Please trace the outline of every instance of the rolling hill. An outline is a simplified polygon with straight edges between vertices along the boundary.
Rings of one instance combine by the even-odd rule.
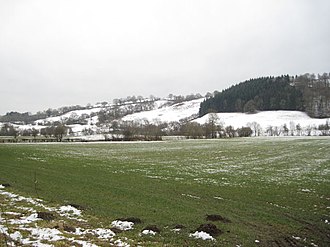
[[[105,138],[104,134],[110,132],[114,121],[121,123],[137,123],[141,125],[145,124],[164,125],[176,122],[194,122],[202,125],[208,122],[212,113],[199,117],[198,113],[201,104],[206,98],[201,98],[178,103],[174,103],[167,99],[159,99],[153,103],[153,109],[129,114],[113,121],[101,123],[99,117],[102,112],[109,110],[109,106],[101,106],[97,105],[89,109],[71,111],[59,116],[40,119],[28,124],[14,123],[10,124],[21,133],[34,129],[40,131],[48,126],[55,125],[59,123],[64,123],[70,130],[69,135],[83,138],[91,140],[101,140]],[[236,128],[240,128],[247,125],[253,129],[257,127],[260,135],[269,135],[270,128],[279,131],[279,135],[284,135],[283,129],[284,125],[288,128],[289,132],[295,135],[318,135],[322,134],[318,128],[318,126],[327,124],[328,119],[322,119],[312,118],[302,111],[261,111],[253,114],[249,113],[216,113],[218,123],[224,127],[229,126]],[[118,107],[127,109],[127,105]],[[0,123],[2,127],[7,123]]]
[[[329,135],[330,101],[330,74],[325,73],[317,76],[308,74],[294,77],[289,76],[269,77],[263,77],[242,82],[220,92],[208,93],[204,98],[199,94],[185,96],[177,96],[171,95],[163,99],[152,96],[148,98],[130,96],[125,99],[115,99],[113,103],[103,102],[83,107],[79,105],[46,110],[35,114],[12,112],[0,117],[0,136],[31,136],[35,138],[38,136],[53,137],[61,141],[63,136],[102,140],[109,138],[113,139],[129,136],[141,137],[154,136],[171,135],[183,135],[187,133],[198,132],[198,137],[207,136],[207,124],[217,126],[216,135],[212,134],[212,138],[219,136],[228,136],[228,130],[231,137],[237,135],[238,129],[251,128],[253,135],[268,135],[272,136],[291,135]]]

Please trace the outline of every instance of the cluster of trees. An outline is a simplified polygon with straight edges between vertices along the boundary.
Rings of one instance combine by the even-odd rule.
[[[162,130],[164,126],[160,123],[156,124],[150,123],[146,120],[141,123],[132,121],[126,121],[121,124],[120,127],[119,133],[123,136],[123,140],[127,141],[138,140],[145,140],[149,141],[154,140],[161,140],[164,134],[163,130]]]
[[[314,73],[310,74],[311,73],[306,73],[302,75],[296,75],[293,79],[293,83],[297,86],[299,86],[299,84],[303,84],[303,85],[307,84],[309,88],[310,86],[311,88],[316,87],[330,87],[330,73],[326,73],[315,75]]]
[[[129,104],[133,104],[145,102],[153,102],[161,99],[152,95],[151,95],[147,98],[142,97],[144,96],[129,96],[125,98],[114,99],[113,101],[113,105],[118,106]],[[167,98],[169,100],[173,102],[171,103],[178,103],[186,101],[188,101],[201,98],[204,97],[200,94],[199,93],[195,94],[189,94],[185,96],[181,95],[179,95],[169,94]]]
[[[232,126],[228,126],[224,127],[224,126],[218,124],[214,124],[211,122],[209,122],[205,124],[201,124],[194,122],[189,122],[184,124],[180,127],[179,131],[174,134],[184,136],[189,139],[200,139],[205,138],[209,139],[220,138],[246,137],[250,137],[253,133],[251,128],[249,127],[244,127],[236,129]]]
[[[162,136],[183,136],[189,139],[198,139],[205,138],[209,139],[214,138],[224,138],[243,137],[247,137],[251,136],[253,132],[250,127],[243,127],[235,130],[232,126],[224,126],[222,122],[219,119],[216,114],[211,114],[208,120],[205,124],[200,124],[196,122],[188,121],[183,120],[179,122],[161,123],[162,122],[150,123],[146,120],[138,122],[137,121],[133,122],[133,121],[118,123],[115,127],[111,125],[112,133],[121,134],[125,140],[160,140]]]
[[[62,124],[46,127],[39,130],[39,129],[34,128],[19,130],[12,125],[7,123],[0,128],[0,136],[12,136],[16,138],[19,136],[28,137],[28,136],[36,138],[36,137],[41,135],[47,138],[54,137],[58,141],[62,141],[63,137],[71,130],[68,127]]]
[[[60,125],[53,126],[55,125],[47,127],[40,130],[40,135],[42,135],[46,137],[46,138],[50,137],[54,137],[60,142],[67,133],[71,131],[69,127],[68,127],[63,124],[58,124]]]
[[[304,110],[302,94],[296,87],[292,86],[290,77],[287,74],[286,76],[274,77],[264,77],[256,79],[251,79],[229,88],[218,93],[201,103],[199,114],[202,116],[210,112],[245,112],[252,113],[258,110],[262,111],[269,110]]]
[[[203,124],[200,124],[196,122],[188,121],[183,121],[179,123],[173,122],[168,124],[168,130],[167,135],[175,135],[184,136],[187,138],[192,139],[209,138],[207,139],[222,138],[244,137],[248,137],[252,135],[252,130],[249,126],[236,129],[232,126],[225,126],[216,114],[210,114],[207,122]]]
[[[318,130],[321,131],[322,135],[325,136],[329,136],[330,134],[330,122],[328,119],[325,124],[323,124],[319,125]]]
[[[10,124],[7,124],[7,123],[3,125],[0,130],[0,136],[14,136],[16,139],[17,135],[18,137],[19,131]]]
[[[76,106],[66,106],[56,109],[52,109],[50,108],[44,111],[40,111],[34,114],[33,114],[29,112],[22,113],[16,112],[9,112],[4,115],[5,116],[0,116],[0,122],[8,122],[22,124],[30,124],[37,120],[46,118],[48,117],[52,117],[59,116],[71,111],[78,110],[86,109],[87,108],[79,105],[74,105]]]
[[[113,105],[118,106],[119,106],[127,104],[133,104],[145,102],[147,101],[150,102],[150,101],[153,102],[160,99],[161,98],[156,97],[152,95],[149,96],[149,98],[145,98],[142,96],[136,96],[132,95],[134,96],[128,96],[125,98],[113,99]]]
[[[302,92],[305,110],[311,117],[322,118],[330,117],[330,73],[323,73],[322,75],[308,74],[308,73],[303,75],[297,76],[292,80],[293,82],[292,84]]]
[[[201,98],[204,97],[200,94],[199,93],[195,94],[189,94],[185,96],[181,95],[179,95],[169,94],[167,98],[168,100],[172,101],[173,104],[179,103],[187,101],[189,101]]]
[[[75,106],[67,106],[61,107],[57,109],[52,109],[50,108],[43,112],[41,113],[46,113],[47,117],[50,117],[59,116],[71,111],[79,110],[83,110],[87,108],[87,107],[82,106],[78,105],[73,105]]]
[[[1,116],[0,117],[0,122],[4,122],[21,123],[31,123],[36,120],[47,117],[45,113],[40,113],[40,112],[36,114],[32,114],[28,112],[23,113],[15,112],[9,112],[5,114],[7,115]]]
[[[261,127],[257,122],[253,122],[248,124],[248,126],[252,129],[254,137],[255,136],[259,136],[265,134],[269,136],[311,136],[314,131],[313,135],[329,136],[330,134],[330,123],[328,119],[325,124],[321,124],[317,127],[318,126],[311,126],[313,125],[305,126],[303,130],[300,124],[296,124],[292,121],[288,124],[290,125],[285,124],[282,126],[268,126],[264,131]]]
[[[68,125],[78,124],[83,125],[88,124],[89,119],[91,119],[93,117],[98,115],[98,113],[84,114],[78,115],[78,114],[74,112],[70,114],[69,118],[61,122],[65,122]],[[58,122],[54,125],[56,125],[60,124],[60,122]],[[48,124],[49,126],[49,123]]]
[[[202,116],[210,112],[242,112],[253,113],[257,111],[276,110],[293,110],[306,111],[312,117],[316,117],[321,118],[330,117],[330,73],[324,73],[321,75],[307,74],[294,77],[288,75],[277,77],[264,77],[250,80],[240,83],[229,88],[206,99],[200,106],[199,115]]]
[[[267,135],[270,136],[309,136],[313,135],[328,136],[330,135],[330,127],[328,123],[328,122],[324,125],[319,125],[318,127],[309,125],[303,129],[301,128],[300,124],[295,125],[292,121],[288,127],[285,123],[284,125],[280,127],[276,126],[268,126],[266,130]],[[317,132],[318,133],[313,133],[313,132]]]
[[[99,112],[97,114],[99,120],[99,124],[108,123],[115,120],[119,119],[129,114],[131,114],[143,111],[147,111],[151,110],[155,108],[154,101],[143,101],[143,102],[136,104],[135,103],[123,105],[114,105]]]

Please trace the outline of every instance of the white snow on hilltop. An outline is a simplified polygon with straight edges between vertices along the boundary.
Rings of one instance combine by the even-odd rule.
[[[198,114],[199,110],[200,104],[205,98],[200,98],[202,99],[198,99],[184,102],[175,104],[170,106],[165,106],[154,110],[141,112],[132,114],[126,116],[121,120],[126,121],[134,121],[147,120],[152,123],[159,122],[168,122],[179,121],[182,119],[189,118],[193,116]]]

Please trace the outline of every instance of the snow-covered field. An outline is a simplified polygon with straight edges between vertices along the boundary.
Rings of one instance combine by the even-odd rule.
[[[254,122],[258,123],[262,129],[266,130],[269,126],[278,127],[282,127],[285,123],[289,129],[291,124],[297,125],[298,123],[302,128],[313,127],[317,128],[320,125],[326,123],[327,119],[315,119],[308,116],[305,112],[295,111],[264,111],[253,114],[241,113],[218,113],[216,114],[220,122],[225,126],[231,125],[235,128],[239,128],[243,126],[247,126]],[[209,114],[204,116],[195,120],[193,120],[201,124],[207,122],[209,118]]]
[[[115,241],[121,241],[137,247],[141,240],[167,244],[175,241],[188,242],[187,246],[195,246],[198,240],[201,246],[252,246],[257,241],[264,246],[273,246],[265,241],[271,240],[276,243],[278,235],[283,236],[294,246],[310,246],[314,243],[323,246],[330,219],[328,207],[329,175],[329,137],[282,137],[270,138],[262,137],[217,140],[186,140],[174,142],[130,142],[57,145],[0,145],[0,151],[5,162],[0,162],[1,172],[5,177],[3,181],[12,183],[13,187],[4,188],[0,186],[0,247],[5,234],[10,246],[19,246],[29,242],[32,246],[41,246],[40,243],[59,246],[57,241],[63,241],[70,246],[80,242],[85,246],[106,245],[110,243],[116,246]],[[38,168],[38,185],[41,185],[44,201],[15,194],[21,181],[32,181],[31,165]],[[216,236],[211,227],[200,227],[212,223],[204,216],[218,214],[232,221],[231,223],[212,222],[224,234]],[[40,216],[39,211],[53,213],[57,217],[52,221],[47,221]],[[50,204],[46,200],[59,191],[63,199],[59,199],[57,204]],[[94,210],[97,219],[88,217],[89,208]],[[132,217],[141,217],[141,224],[133,222]],[[130,232],[119,233],[112,231],[112,227]],[[265,234],[264,229],[271,224],[272,231]],[[86,205],[87,210],[69,201]],[[152,225],[158,226],[159,232],[148,227]],[[252,216],[256,226],[252,228],[250,223]],[[142,242],[141,246],[158,246]],[[13,173],[12,168],[21,167]],[[296,229],[307,229],[305,233]],[[293,214],[296,218],[291,222]],[[314,228],[308,228],[312,224]]]

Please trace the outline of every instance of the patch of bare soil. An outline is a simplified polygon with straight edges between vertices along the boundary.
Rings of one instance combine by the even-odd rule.
[[[299,241],[289,237],[282,237],[284,238],[280,238],[273,240],[266,241],[265,243],[261,244],[260,245],[260,246],[275,247],[301,247],[306,246],[306,243],[304,242]]]
[[[143,230],[143,231],[146,230],[152,231],[158,233],[160,233],[160,229],[155,225],[150,225],[146,226]]]
[[[220,215],[214,214],[210,214],[212,215],[206,215],[206,220],[209,221],[217,221],[225,223],[231,223],[231,220],[228,219]]]
[[[38,216],[38,218],[40,218],[47,221],[50,221],[55,219],[55,214],[50,212],[37,212]]]
[[[296,221],[300,223],[304,226],[301,232],[302,237],[304,237],[310,240],[310,237],[308,236],[314,236],[314,240],[317,237],[322,240],[322,246],[330,246],[330,228],[320,227],[320,225],[314,224],[310,222],[300,219],[288,214],[286,214],[287,217]]]
[[[63,229],[64,231],[69,232],[76,232],[76,228],[72,226],[64,224]]]
[[[86,207],[78,204],[70,203],[71,204],[67,204],[79,210],[86,210]]]
[[[109,229],[111,230],[111,231],[117,234],[121,233],[124,231],[117,228],[113,227]]]
[[[209,224],[203,224],[198,227],[195,231],[201,232],[201,231],[205,232],[209,234],[213,237],[216,237],[223,233],[223,231],[221,231],[221,230],[217,228],[217,226],[211,223],[207,223]]]

